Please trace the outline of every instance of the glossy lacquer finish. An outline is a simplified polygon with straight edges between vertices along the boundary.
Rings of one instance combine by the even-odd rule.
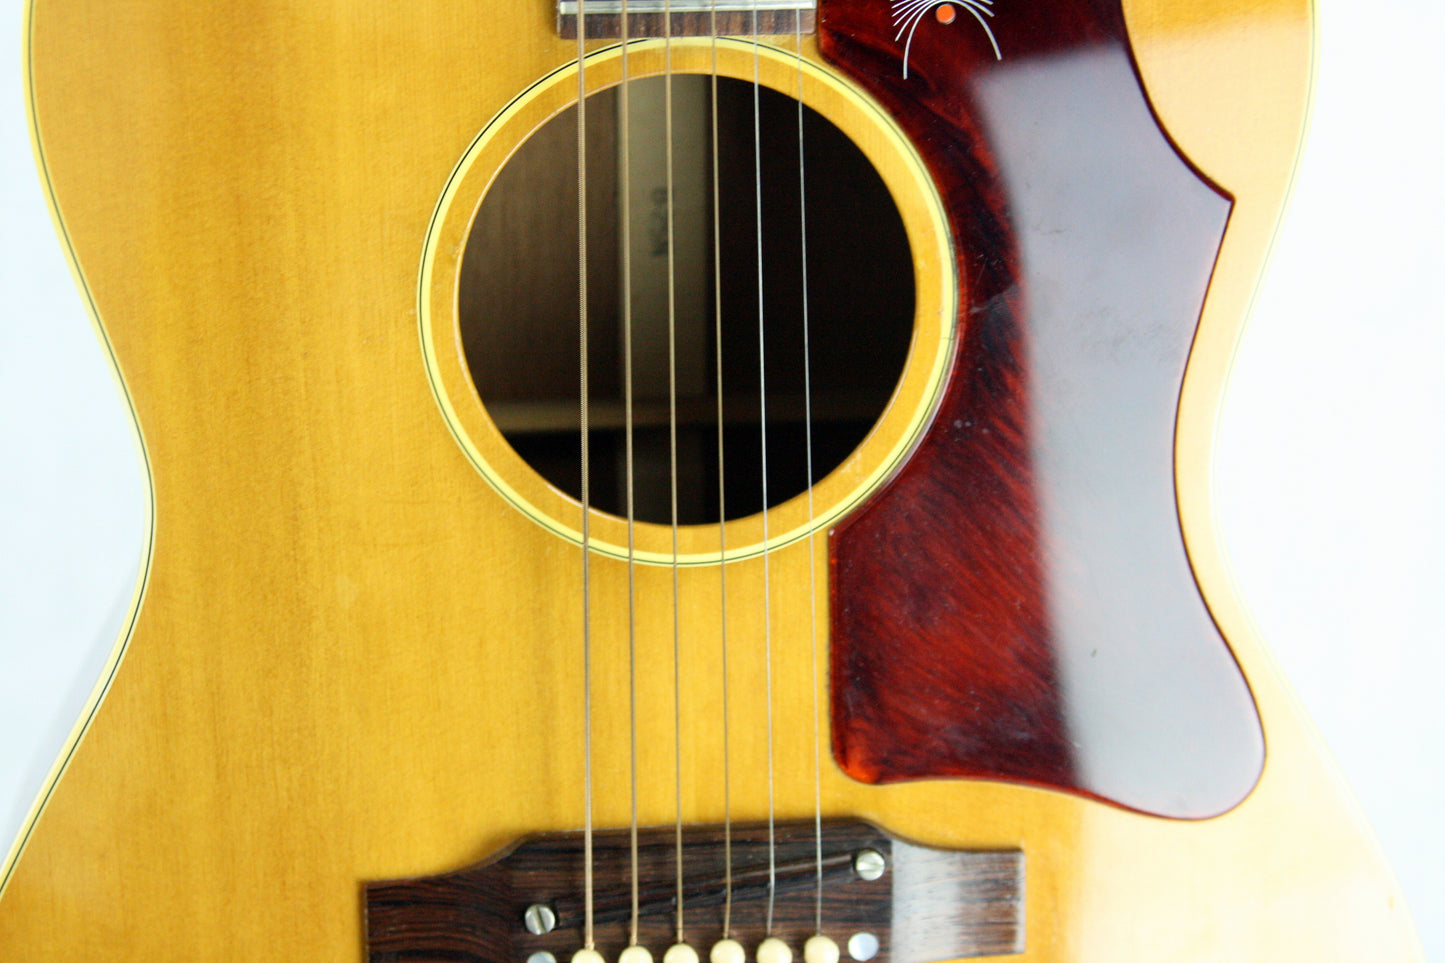
[[[143,445],[154,515],[136,608],[70,745],[0,872],[0,960],[17,963],[265,960],[352,963],[364,958],[364,883],[451,874],[536,835],[596,827],[661,826],[800,820],[857,818],[930,851],[1023,853],[1021,963],[1420,959],[1401,895],[1349,795],[1234,594],[1210,523],[1209,454],[1230,356],[1285,196],[1308,98],[1310,14],[1303,0],[1129,0],[1129,47],[1167,135],[1234,199],[1182,384],[1173,487],[1194,573],[1254,695],[1268,749],[1259,779],[1241,802],[1216,819],[1167,819],[1015,781],[1054,779],[1093,794],[1130,781],[1099,776],[1104,739],[1085,725],[1076,660],[1120,680],[1127,661],[1169,702],[1181,687],[1152,671],[1154,633],[1110,628],[1077,645],[1083,600],[1111,619],[1182,591],[1203,619],[1172,525],[1169,442],[1178,369],[1225,208],[1168,150],[1135,86],[1117,21],[1057,2],[996,0],[999,63],[967,16],[918,25],[906,88],[884,1],[822,7],[822,45],[875,95],[860,95],[803,40],[807,100],[865,150],[905,217],[917,296],[912,394],[899,393],[874,438],[911,438],[932,405],[948,329],[928,314],[951,302],[945,217],[951,217],[966,307],[947,408],[999,401],[994,454],[975,439],[954,453],[949,484],[926,478],[955,419],[940,413],[909,468],[839,537],[837,585],[828,586],[826,539],[781,538],[807,527],[797,499],[770,512],[774,550],[762,556],[759,517],[730,522],[724,593],[715,527],[687,527],[675,609],[665,527],[638,527],[647,565],[593,551],[590,676],[584,669],[579,511],[508,450],[469,383],[458,341],[455,286],[482,179],[529,133],[573,104],[575,44],[557,37],[549,0],[446,3],[32,0],[26,36],[31,131],[62,241],[111,351]],[[826,707],[830,646],[845,666],[871,649],[897,661],[926,643],[971,663],[979,701],[1018,691],[1044,761],[1014,779],[930,778],[864,783],[814,753],[814,695]],[[809,639],[834,598],[852,605],[871,530],[875,554],[916,548],[879,531],[959,530],[919,581],[867,586],[836,638]],[[860,673],[840,672],[839,744],[857,749],[868,698],[890,709],[941,698],[915,674],[859,691]],[[892,443],[819,482],[819,511],[852,512],[892,457]],[[1134,292],[1167,261],[1188,266],[1180,317],[1161,299],[1059,301],[1083,290]],[[1075,394],[1059,394],[1058,359],[1131,354],[1163,374],[1148,391],[1114,369],[1077,374]],[[1047,189],[1035,134],[1063,124],[1065,173],[1132,185],[1107,192]],[[1128,251],[1045,274],[1035,267],[1053,243],[1099,248],[1102,234]],[[789,37],[762,41],[761,73],[785,93],[798,83]],[[1058,521],[1083,504],[1084,520],[1149,553],[1105,552]],[[975,627],[937,600],[982,603],[982,579],[1014,590]],[[1098,39],[1049,54],[1021,28],[1053,13],[1063,40]],[[590,89],[618,80],[616,46],[599,40],[586,72]],[[1119,426],[1092,444],[1047,445],[1070,420]],[[965,900],[927,879],[933,903],[891,921],[891,932]],[[1144,452],[1117,475],[1060,455],[1103,448],[1109,456]],[[636,598],[636,730],[629,728],[628,603]],[[899,642],[873,649],[882,600],[899,602]],[[752,76],[751,43],[719,44],[731,76]],[[1129,740],[1202,727],[1187,723],[1120,723]],[[1176,810],[1225,806],[1253,776],[1247,764],[1215,797]],[[1092,103],[1106,94],[1123,102],[1113,136],[1078,138],[1115,115]],[[619,519],[594,513],[592,536],[615,547],[625,540]],[[1158,167],[1190,185],[1140,192],[1140,170]],[[1101,402],[1128,385],[1150,430],[1119,420],[1131,407]],[[662,70],[660,43],[633,47],[633,72]],[[583,699],[590,679],[593,782],[585,781]],[[1040,203],[1059,194],[1100,200],[1095,215]],[[1139,315],[1161,319],[1126,338],[1104,322]],[[1228,667],[1229,649],[1202,630],[1195,647]],[[1068,321],[1090,322],[1073,346],[1046,337]],[[697,43],[674,54],[706,73],[712,51]],[[966,629],[918,639],[928,613]],[[1028,671],[986,671],[993,645]],[[672,616],[681,609],[683,659],[674,678]],[[1059,84],[1017,106],[1051,64]],[[1161,768],[1188,754],[1185,740],[1158,754]],[[954,512],[908,508],[920,491]],[[1140,517],[1109,499],[1156,506]],[[1197,217],[1174,203],[1202,197]]]
[[[848,773],[873,782],[951,775],[1017,779],[1091,793],[1134,808],[1175,816],[1203,816],[1226,810],[1250,789],[1262,764],[1262,739],[1248,691],[1193,582],[1173,501],[1172,445],[1175,413],[1185,362],[1230,205],[1190,170],[1160,133],[1134,73],[1116,2],[1074,2],[999,4],[991,21],[1001,60],[973,19],[923,19],[912,36],[905,79],[902,45],[884,4],[825,4],[820,38],[823,51],[885,102],[923,153],[949,209],[961,284],[960,341],[953,375],[931,430],[893,484],[835,531],[833,542],[833,712],[835,753]]]

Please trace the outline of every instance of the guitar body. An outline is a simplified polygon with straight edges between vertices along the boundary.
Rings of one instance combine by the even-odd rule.
[[[531,833],[580,829],[583,820],[582,573],[564,497],[539,480],[507,494],[476,469],[478,460],[515,472],[486,439],[481,404],[464,407],[454,340],[420,275],[456,267],[442,198],[459,160],[517,97],[576,58],[545,2],[204,4],[189,0],[33,0],[27,25],[28,83],[42,170],[64,241],[129,397],[146,459],[154,514],[137,609],[68,751],[5,867],[0,902],[0,956],[8,961],[235,960],[357,961],[363,953],[362,883],[442,872],[473,863]],[[1210,517],[1210,445],[1230,358],[1285,198],[1307,106],[1311,24],[1305,0],[1197,5],[1135,0],[1125,7],[1135,62],[1158,123],[1194,168],[1234,198],[1181,390],[1174,455],[1179,516],[1198,587],[1252,694],[1265,744],[1262,771],[1242,801],[1210,819],[1162,818],[1077,793],[993,779],[856,780],[824,754],[821,793],[826,814],[863,818],[928,847],[1022,850],[1027,864],[1024,960],[1415,960],[1420,954],[1401,898],[1363,819],[1232,591]],[[815,687],[808,625],[829,625],[829,542],[818,534],[762,556],[728,561],[729,637],[756,642],[771,621],[773,691],[830,698],[825,644]],[[594,809],[598,826],[628,825],[627,563],[604,552],[591,568]],[[674,817],[671,568],[638,565],[639,822],[666,826]],[[718,630],[687,632],[677,693],[686,758],[680,796],[686,823],[722,821]],[[766,818],[767,747],[762,720],[770,666],[761,646],[739,643],[729,652],[733,818]],[[792,819],[812,815],[813,700],[779,698],[775,707],[776,812]],[[721,605],[715,565],[693,564],[680,574],[684,629],[707,622]],[[756,517],[728,524],[730,545],[758,543]],[[868,467],[844,465],[840,491],[868,488]],[[797,529],[797,500],[777,509],[777,530]],[[596,537],[620,545],[620,522],[599,517]],[[933,404],[923,377],[905,424]],[[666,528],[647,526],[639,542],[663,553]],[[712,545],[702,525],[683,538],[696,556]],[[517,508],[522,500],[562,519],[550,527]],[[807,60],[830,68],[809,39]]]

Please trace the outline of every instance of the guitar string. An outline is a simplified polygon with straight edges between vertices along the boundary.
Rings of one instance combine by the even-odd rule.
[[[589,951],[595,949],[594,911],[592,751],[591,734],[590,492],[588,275],[587,268],[587,166],[586,161],[585,0],[577,0],[577,155],[579,322],[579,389],[582,588],[584,771],[584,946]]]
[[[818,656],[816,555],[814,526],[815,508],[814,504],[810,326],[808,278],[807,209],[804,137],[803,49],[801,15],[795,13],[794,31],[795,53],[797,59],[796,86],[798,152],[801,315],[802,329],[804,400],[805,466],[808,527],[809,590],[808,595],[812,706],[814,801],[814,840],[816,871],[815,934],[822,935],[823,891],[824,883],[822,833],[821,770],[821,734],[818,693]]]
[[[620,0],[621,37],[621,75],[619,93],[620,157],[620,246],[622,253],[624,420],[624,448],[627,558],[627,624],[628,646],[630,811],[629,837],[631,918],[629,947],[638,945],[640,913],[639,883],[637,728],[637,671],[635,505],[633,392],[633,308],[631,238],[631,219],[629,21],[627,0]]]
[[[731,787],[730,782],[730,734],[727,601],[726,522],[723,342],[722,326],[721,217],[718,134],[719,127],[718,106],[718,51],[717,0],[710,0],[711,63],[710,81],[711,87],[711,164],[713,228],[714,318],[716,385],[719,545],[719,624],[721,651],[721,669],[724,836],[724,890],[723,939],[732,938],[733,877]]]
[[[588,321],[586,289],[585,5],[578,0],[578,80],[579,338],[581,343],[581,493],[583,498],[585,946],[595,946],[593,925],[591,692],[590,692],[590,441],[588,428]],[[635,509],[634,508],[631,245],[630,245],[630,116],[627,0],[621,0],[622,78],[620,93],[627,526],[628,527],[632,915],[631,944],[637,945],[640,897],[638,897],[637,728],[636,728]],[[764,653],[767,696],[769,893],[765,932],[772,934],[776,890],[775,786],[769,548],[758,8],[752,7],[754,174],[759,312],[760,447],[763,499]],[[673,202],[673,124],[670,0],[665,0],[665,137],[668,229],[669,421],[670,422],[678,942],[684,941],[681,807],[680,627],[678,610],[678,505],[676,463],[675,219]],[[710,5],[720,555],[726,558],[719,167],[717,161],[718,98],[716,0]],[[814,517],[812,479],[811,384],[810,383],[801,23],[795,19],[804,355],[805,471],[809,521]],[[810,635],[813,659],[814,821],[817,871],[815,922],[821,932],[823,872],[821,841],[820,732],[817,692],[816,561],[809,532]],[[720,562],[720,630],[723,650],[725,899],[724,937],[731,936],[732,858],[731,858],[730,747],[727,696],[726,565]]]
[[[671,0],[665,0],[663,9],[665,62],[664,79],[665,188],[667,200],[667,300],[668,342],[670,501],[671,508],[673,671],[675,807],[676,944],[685,944],[685,906],[682,793],[681,655],[679,582],[677,420],[676,311],[676,286],[674,181],[672,35]]]
[[[627,0],[621,0],[622,78],[619,94],[623,212],[622,216],[626,481],[627,492],[631,802],[630,849],[632,876],[631,944],[637,945],[639,917],[637,782],[635,565],[635,525],[633,432],[632,313],[630,221],[630,128]],[[586,829],[584,833],[585,887],[585,944],[593,948],[592,821],[590,690],[590,456],[589,450],[586,273],[585,91],[585,10],[579,1],[578,22],[579,99],[578,103],[579,305],[581,352],[581,421],[583,522],[584,688]],[[758,282],[760,435],[763,503],[764,641],[767,697],[769,884],[766,932],[772,933],[776,884],[776,859],[769,553],[766,510],[768,494],[764,283],[763,272],[759,47],[757,2],[752,8],[754,160]],[[677,537],[675,291],[670,0],[665,0],[665,115],[668,239],[669,400],[673,586],[678,943],[684,940],[681,802],[680,639],[678,608]],[[720,551],[725,558],[724,458],[719,207],[716,0],[712,0],[710,11],[712,42],[712,121],[715,305],[718,425]],[[723,644],[724,780],[726,890],[724,936],[730,936],[732,893],[731,824],[727,689],[726,567],[720,562],[720,624]],[[808,368],[808,314],[806,280],[806,238],[803,242],[803,314],[806,466],[810,522],[813,515],[810,374]],[[818,881],[816,916],[821,929],[822,872],[816,684],[813,692],[815,761],[815,847]],[[798,53],[798,116],[800,195],[804,191],[801,44],[801,25],[795,21],[795,43]],[[814,676],[816,681],[816,611],[811,607]],[[815,586],[815,560],[810,550],[810,588]],[[806,209],[800,217],[806,232]]]
[[[753,80],[753,136],[758,328],[761,497],[763,589],[763,623],[765,678],[765,703],[767,754],[768,862],[768,894],[765,923],[765,935],[772,936],[776,888],[775,780],[774,773],[771,611],[770,584],[770,558],[768,508],[768,479],[765,320],[763,261],[760,95],[760,39],[758,19],[758,0],[753,0],[751,8],[751,25]]]

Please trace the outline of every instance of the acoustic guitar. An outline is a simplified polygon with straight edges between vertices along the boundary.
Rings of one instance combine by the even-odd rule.
[[[1399,893],[1363,820],[1233,592],[1210,514],[1210,448],[1231,356],[1288,190],[1309,100],[1311,13],[1306,0],[819,0],[489,0],[445,4],[32,0],[26,24],[26,72],[36,152],[63,243],[125,387],[144,449],[152,512],[139,601],[93,699],[0,874],[0,957],[7,961],[215,960],[757,963],[950,960],[1416,960],[1421,953]]]

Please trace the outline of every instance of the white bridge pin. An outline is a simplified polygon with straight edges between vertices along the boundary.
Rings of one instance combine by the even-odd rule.
[[[645,947],[633,944],[624,949],[619,956],[618,963],[652,963],[652,955]]]
[[[605,963],[604,959],[601,953],[591,948],[583,948],[576,951],[571,958],[571,963]]]
[[[792,963],[793,956],[791,948],[782,940],[776,937],[768,937],[759,945],[756,955],[757,963]]]
[[[806,941],[803,953],[805,963],[839,963],[841,954],[838,945],[830,938],[822,934],[815,934]]]
[[[746,952],[741,944],[737,941],[726,937],[712,946],[710,953],[710,963],[746,963]]]
[[[699,956],[696,950],[686,943],[677,943],[668,948],[663,957],[663,963],[699,963]]]

